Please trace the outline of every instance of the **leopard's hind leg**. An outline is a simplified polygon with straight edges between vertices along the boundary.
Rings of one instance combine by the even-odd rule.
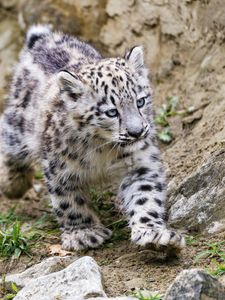
[[[28,158],[29,154],[25,146],[22,142],[17,132],[5,124],[6,120],[5,116],[0,119],[0,166],[0,190],[6,197],[11,198],[21,198],[24,194],[32,185],[33,170],[29,162]]]
[[[11,198],[19,198],[23,196],[28,189],[32,186],[33,170],[33,169],[26,165],[22,165],[21,162],[18,162],[8,158],[2,153],[0,153],[0,190],[6,197]]]

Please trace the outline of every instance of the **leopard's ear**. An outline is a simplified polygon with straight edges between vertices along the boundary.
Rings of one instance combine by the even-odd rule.
[[[73,74],[68,71],[64,70],[63,70],[59,72],[57,76],[58,76],[58,82],[60,89],[69,93],[70,94],[75,94],[73,95],[79,94],[79,95],[83,94],[85,90],[85,86],[81,79],[77,74]]]
[[[145,68],[144,63],[144,56],[143,47],[141,46],[136,46],[132,48],[125,54],[125,58],[128,62],[130,64],[134,67],[135,71],[139,72],[143,70]]]

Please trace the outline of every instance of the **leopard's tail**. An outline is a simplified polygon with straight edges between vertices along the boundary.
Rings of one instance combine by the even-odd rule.
[[[29,49],[33,48],[36,42],[41,38],[50,34],[51,34],[51,29],[50,25],[44,25],[38,24],[30,27],[27,33],[26,38],[26,44]]]

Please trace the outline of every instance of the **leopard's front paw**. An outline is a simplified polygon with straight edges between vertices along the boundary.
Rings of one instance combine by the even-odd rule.
[[[61,237],[62,241],[62,248],[66,250],[81,250],[89,248],[95,248],[99,246],[104,243],[104,241],[110,238],[112,234],[110,230],[100,225],[98,225],[89,228],[72,230],[71,232],[67,231],[63,232]]]
[[[181,249],[185,247],[185,241],[184,237],[180,234],[173,230],[168,229],[165,227],[144,227],[138,226],[140,227],[132,228],[131,239],[133,242],[139,245],[144,246],[148,244],[153,244],[158,247],[162,246],[173,247],[171,248]]]

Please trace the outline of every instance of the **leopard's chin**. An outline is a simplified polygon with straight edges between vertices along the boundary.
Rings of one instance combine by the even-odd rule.
[[[134,141],[131,143],[129,143],[123,144],[123,149],[124,147],[125,152],[133,152],[137,151],[141,149],[145,146],[145,140],[141,139],[143,140],[138,140]]]

